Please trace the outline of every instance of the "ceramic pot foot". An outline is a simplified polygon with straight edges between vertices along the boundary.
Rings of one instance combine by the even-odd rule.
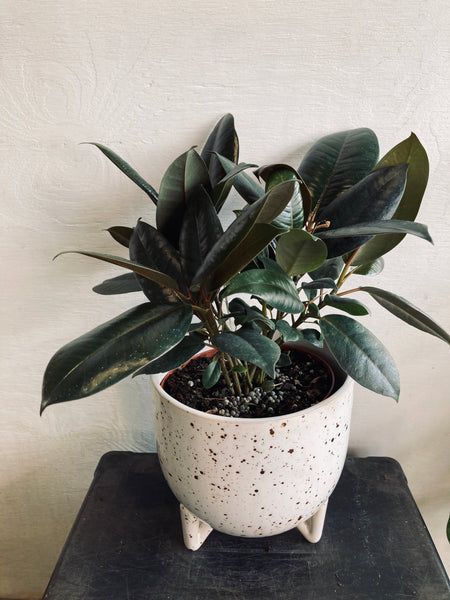
[[[298,525],[297,528],[304,537],[308,541],[312,543],[317,543],[320,539],[322,535],[324,523],[327,508],[328,500],[325,503],[321,505],[317,512],[311,517]]]
[[[187,508],[180,504],[180,513],[181,517],[184,543],[187,549],[194,551],[200,548],[203,543],[211,532],[212,531],[212,527],[191,513]]]

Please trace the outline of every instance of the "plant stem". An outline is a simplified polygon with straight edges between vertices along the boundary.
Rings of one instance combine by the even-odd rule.
[[[242,389],[240,383],[238,374],[233,370],[232,371],[233,384],[237,395],[241,395],[242,393]]]
[[[333,292],[331,292],[335,294],[336,292],[342,285],[347,277],[349,269],[353,260],[358,252],[360,248],[359,247],[354,251],[352,252],[349,258],[345,264],[343,269],[336,284],[336,286],[337,290]]]
[[[226,364],[226,359],[224,354],[223,353],[219,353],[219,362],[221,367],[221,371],[224,378],[226,382],[228,389],[232,392],[234,391],[234,387],[230,377],[229,375],[228,368]]]
[[[354,288],[350,290],[345,290],[347,291],[340,292],[334,295],[341,296],[342,296],[353,293],[360,291],[360,290],[359,286],[358,288]]]

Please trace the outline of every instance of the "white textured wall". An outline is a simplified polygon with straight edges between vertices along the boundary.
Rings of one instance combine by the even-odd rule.
[[[450,329],[448,302],[450,291],[449,252],[450,126],[449,105],[450,13],[447,0],[344,0],[340,2],[291,0],[192,0],[183,4],[177,0],[77,0],[3,0],[0,27],[0,164],[2,226],[1,244],[1,327],[2,387],[0,429],[0,597],[16,598],[40,597],[102,453],[113,449],[143,451],[154,450],[146,380],[124,382],[97,397],[50,409],[39,419],[41,375],[51,354],[62,344],[128,307],[131,298],[108,299],[90,293],[91,286],[118,271],[83,257],[67,256],[51,262],[57,251],[74,248],[117,251],[103,228],[118,224],[133,224],[138,215],[152,219],[150,201],[94,149],[78,142],[93,140],[108,144],[129,160],[157,187],[167,163],[193,144],[201,142],[222,113],[233,111],[241,141],[241,158],[261,163],[291,159],[296,167],[302,151],[319,136],[345,128],[369,126],[377,132],[383,152],[414,131],[430,152],[431,180],[421,213],[435,240],[435,247],[413,238],[394,251],[378,286],[400,292]],[[388,455],[399,459],[444,560],[450,561],[444,533],[448,513],[449,423],[448,367],[450,354],[443,343],[405,326],[375,308],[370,327],[383,339],[399,364],[403,387],[400,403],[357,389],[351,446],[357,454]]]

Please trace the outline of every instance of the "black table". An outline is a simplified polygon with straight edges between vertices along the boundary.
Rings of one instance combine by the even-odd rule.
[[[103,456],[97,468],[93,482],[68,539],[44,596],[45,600],[311,600],[341,599],[350,600],[389,600],[413,598],[423,600],[450,600],[450,588],[447,576],[408,487],[400,465],[391,458],[348,458],[342,477],[330,500],[322,541],[314,545],[306,542],[297,530],[269,538],[247,539],[232,537],[213,531],[199,551],[192,552],[184,548],[177,502],[162,477],[156,455],[121,452],[112,452]]]

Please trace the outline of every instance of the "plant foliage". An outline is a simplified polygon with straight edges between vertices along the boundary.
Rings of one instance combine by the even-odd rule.
[[[134,227],[115,226],[107,229],[114,240],[129,252],[129,257],[81,250],[75,252],[121,267],[127,271],[94,287],[95,292],[106,295],[141,291],[148,300],[65,345],[52,357],[44,375],[41,411],[50,405],[89,396],[129,376],[161,372],[179,367],[206,345],[218,351],[203,377],[203,384],[209,389],[223,375],[231,391],[237,394],[275,376],[276,363],[287,358],[280,351],[281,343],[304,338],[319,346],[325,342],[344,370],[359,383],[374,391],[398,399],[400,387],[398,373],[392,358],[379,340],[355,318],[369,314],[366,306],[352,295],[359,292],[370,295],[380,306],[410,325],[450,343],[450,336],[422,311],[394,293],[365,285],[346,289],[350,276],[374,276],[383,270],[383,256],[409,234],[431,241],[426,226],[414,222],[427,184],[428,162],[425,151],[414,133],[378,160],[378,143],[375,133],[366,127],[325,136],[311,147],[297,168],[279,163],[258,168],[252,177],[247,171],[256,165],[239,162],[239,145],[232,115],[225,115],[216,125],[200,153],[193,147],[181,155],[168,166],[158,191],[119,156],[101,144],[94,145],[149,196],[156,207],[155,225],[139,220]],[[230,225],[224,230],[219,214],[233,186],[246,202]]]

